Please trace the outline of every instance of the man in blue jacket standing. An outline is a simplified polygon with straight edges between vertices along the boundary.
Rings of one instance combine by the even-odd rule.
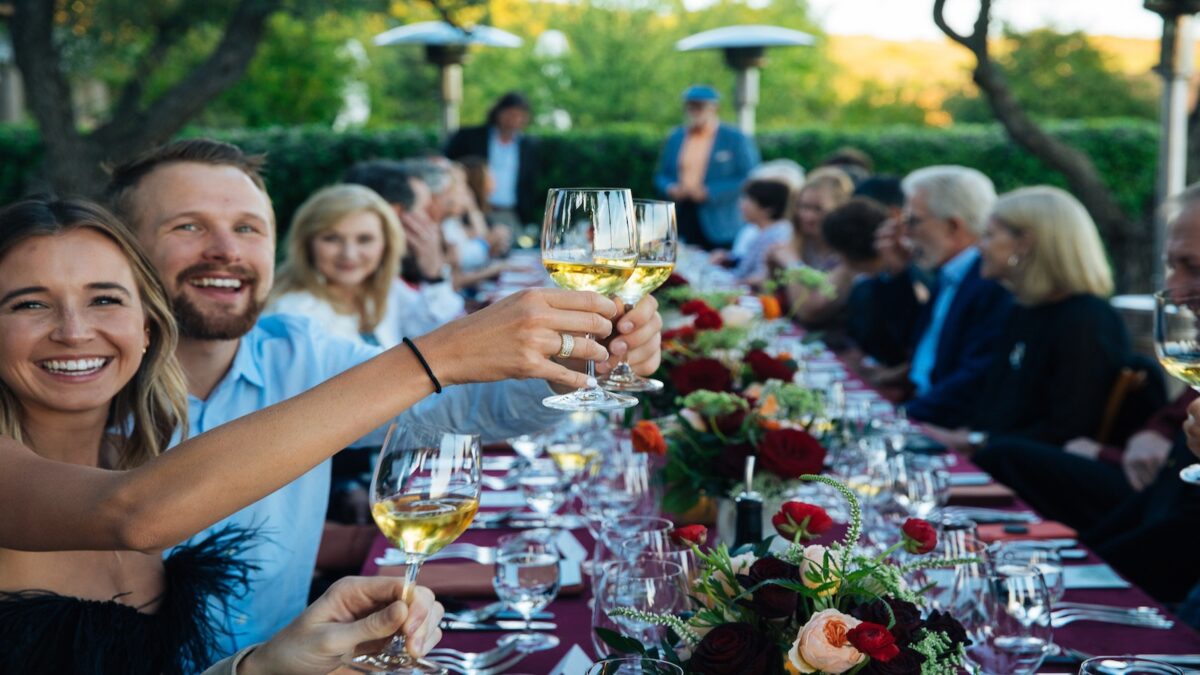
[[[752,140],[735,127],[720,122],[718,112],[719,96],[715,89],[706,85],[694,85],[684,92],[686,125],[674,129],[668,137],[660,158],[655,177],[657,191],[675,202],[680,237],[687,242],[708,249],[730,246],[742,224],[737,205],[740,187],[751,171],[760,161],[759,153]]]

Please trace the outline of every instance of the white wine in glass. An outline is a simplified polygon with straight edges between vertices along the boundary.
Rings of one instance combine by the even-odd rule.
[[[633,201],[636,225],[638,229],[638,261],[633,273],[616,293],[625,306],[625,311],[629,311],[647,295],[655,290],[669,278],[675,267],[677,243],[677,226],[674,202],[637,199]],[[612,391],[639,392],[660,390],[664,386],[660,380],[642,377],[633,371],[627,361],[623,360],[602,383],[603,388]]]
[[[406,561],[404,599],[409,602],[422,562],[462,535],[478,511],[481,481],[479,435],[460,433],[430,425],[393,423],[388,431],[375,471],[371,489],[372,515],[378,527],[394,546],[405,553]],[[404,636],[396,635],[381,653],[356,655],[347,660],[348,665],[361,672],[409,675],[447,672],[445,668],[428,660],[414,658],[406,652]]]
[[[595,292],[605,295],[616,294],[632,275],[638,260],[638,233],[635,225],[632,196],[628,189],[610,188],[568,188],[549,190],[543,225],[541,246],[543,265],[555,284],[564,289]],[[623,409],[637,405],[637,398],[605,391],[597,385],[566,394],[548,397],[542,403],[548,407],[570,411],[598,411]],[[588,360],[587,373],[590,378],[595,378],[595,364]]]
[[[1200,290],[1162,290],[1155,294],[1155,316],[1154,333],[1156,354],[1160,363],[1168,373],[1200,392]],[[1183,468],[1179,475],[1183,481],[1194,484],[1200,484],[1200,464],[1192,464]]]

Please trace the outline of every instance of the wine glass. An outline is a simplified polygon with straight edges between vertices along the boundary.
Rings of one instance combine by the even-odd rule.
[[[638,239],[638,260],[633,273],[616,294],[623,303],[625,311],[630,311],[643,297],[657,289],[669,278],[675,266],[677,243],[677,228],[674,202],[657,200],[635,199],[633,203]],[[657,379],[644,378],[635,373],[625,359],[619,364],[601,384],[606,390],[637,392],[662,390],[663,383]]]
[[[543,459],[532,462],[518,477],[518,483],[529,509],[538,515],[549,526],[553,526],[554,515],[564,504],[571,488],[571,477],[564,475],[553,461]]]
[[[1152,660],[1128,656],[1099,656],[1087,660],[1082,663],[1078,675],[1183,675],[1184,671],[1177,667]]]
[[[1052,630],[1050,620],[1051,603],[1049,592],[1038,569],[1010,564],[996,565],[994,572],[980,577],[974,585],[976,603],[964,607],[965,613],[959,615],[972,643],[967,649],[967,656],[985,675],[1032,675],[1040,666],[1051,644]]]
[[[616,610],[624,608],[652,614],[678,614],[687,609],[687,591],[682,567],[674,562],[648,557],[641,557],[635,561],[613,563],[602,566],[604,576],[596,602],[601,612],[618,626],[625,635],[635,638],[645,645],[657,645],[666,634],[664,627],[635,617],[616,614]]]
[[[547,606],[556,596],[560,588],[559,568],[560,554],[554,542],[556,530],[534,530],[530,532],[499,537],[497,548],[497,559],[494,570],[493,585],[499,599],[523,617],[527,628],[515,638],[518,651],[531,652],[555,648],[559,643],[559,639],[552,635],[536,633],[529,629],[532,615]]]
[[[388,430],[375,471],[371,486],[372,514],[377,525],[390,542],[406,555],[404,600],[409,602],[422,562],[462,535],[478,511],[481,479],[479,436],[428,425],[393,423]],[[352,656],[346,663],[359,671],[405,675],[447,672],[441,665],[406,654],[404,636],[396,635],[381,653]]]
[[[602,456],[597,462],[595,471],[583,481],[581,491],[581,511],[587,521],[589,532],[593,538],[598,538],[605,523],[613,519],[633,513],[650,490],[651,474],[647,455],[621,452],[613,452]]]
[[[1200,318],[1200,290],[1164,290],[1156,293],[1154,334],[1156,354],[1160,363],[1168,373],[1200,392]],[[1200,463],[1193,463],[1183,468],[1179,475],[1184,482],[1200,485]]]
[[[586,675],[683,675],[684,671],[680,666],[662,660],[645,657],[623,657],[603,660],[592,665]]]
[[[1000,543],[993,554],[997,564],[1013,563],[1038,569],[1041,573],[1050,593],[1052,603],[1059,603],[1065,595],[1065,586],[1064,563],[1057,549],[1037,545],[1027,541],[1009,541]]]
[[[632,275],[638,260],[638,232],[634,222],[634,212],[631,193],[628,189],[604,188],[550,189],[544,218],[541,245],[543,265],[556,285],[565,289],[597,292],[607,296],[618,292]],[[548,408],[571,411],[596,411],[624,409],[638,404],[635,397],[608,392],[597,384],[566,394],[547,397],[543,402]],[[587,361],[587,373],[594,383],[595,363]]]

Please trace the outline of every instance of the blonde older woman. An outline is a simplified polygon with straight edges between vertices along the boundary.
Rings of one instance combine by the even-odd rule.
[[[413,289],[398,278],[399,262],[405,251],[404,234],[394,210],[371,189],[356,185],[335,185],[314,193],[296,212],[289,232],[288,257],[280,273],[265,313],[303,315],[314,319],[333,333],[385,347],[396,346],[403,337],[423,334],[462,314],[462,299],[447,288]]]
[[[973,416],[971,428],[952,431],[934,429],[934,435],[947,444],[969,450],[999,444],[998,437],[1055,444],[1096,432],[1113,379],[1130,356],[1130,342],[1123,322],[1106,300],[1113,290],[1111,271],[1097,229],[1084,207],[1070,194],[1057,188],[1042,186],[1016,190],[997,199],[980,244],[982,276],[999,281],[1013,292],[1017,304],[1009,319],[994,362]]]

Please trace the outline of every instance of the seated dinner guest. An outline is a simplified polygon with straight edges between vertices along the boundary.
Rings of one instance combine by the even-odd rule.
[[[424,334],[445,322],[427,306],[426,298],[398,277],[399,262],[405,251],[405,240],[398,218],[388,203],[368,188],[356,185],[337,185],[318,191],[298,209],[288,233],[288,254],[264,314],[290,314],[309,317],[331,334],[385,347],[396,346],[403,337]]]
[[[256,540],[277,535],[267,522],[245,527],[230,523],[163,556],[161,552],[305,473],[340,448],[432,393],[436,387],[414,349],[400,346],[293,399],[178,444],[170,454],[160,454],[173,439],[185,435],[189,416],[185,375],[174,355],[179,335],[164,286],[124,226],[102,208],[84,201],[33,199],[0,210],[0,511],[0,670],[7,673],[191,673],[207,664],[225,629],[207,613],[234,600],[265,561],[249,553]],[[419,340],[429,364],[448,383],[501,377],[536,361],[518,338],[504,346],[525,356],[478,358],[475,373],[458,369],[462,347],[494,332],[493,342],[514,331],[505,308],[498,306]],[[546,326],[550,338],[577,314],[563,311]],[[615,312],[603,298],[569,294]],[[395,385],[379,390],[380,378]],[[552,372],[562,368],[542,358]]]
[[[273,283],[275,252],[274,213],[259,170],[263,160],[226,143],[190,138],[157,148],[114,171],[107,191],[113,204],[134,230],[167,289],[181,334],[176,352],[187,378],[190,435],[197,436],[276,403],[330,388],[326,381],[342,372],[355,373],[383,352],[360,341],[326,336],[320,326],[299,316],[259,317]],[[661,318],[651,297],[615,321],[619,335],[608,342],[611,355],[583,334],[608,335],[617,307],[599,296],[538,289],[519,293],[417,340],[434,376],[446,384],[536,376],[544,379],[453,386],[402,414],[401,419],[446,426],[496,439],[546,428],[563,418],[540,403],[557,388],[575,388],[588,381],[579,359],[599,358],[598,373],[607,373],[624,356],[639,374],[650,374],[659,366]],[[226,519],[226,523],[260,527],[271,535],[256,541],[249,555],[261,564],[250,576],[248,592],[224,605],[209,606],[210,619],[225,630],[218,655],[225,656],[274,634],[301,612],[306,602],[324,526],[330,480],[329,448],[324,456],[310,457],[306,470],[279,481],[270,493]],[[346,415],[361,419],[370,407],[408,391],[396,376],[370,377],[371,401]],[[383,425],[382,420],[337,438],[340,447],[381,445]],[[342,413],[319,409],[294,425],[322,430]],[[563,348],[563,332],[578,336],[566,365],[549,360]],[[428,377],[413,384],[414,402],[434,390]],[[402,345],[382,353],[384,359],[406,359],[412,352]],[[245,444],[231,444],[230,452],[245,452]],[[459,367],[479,369],[465,375]]]
[[[767,281],[767,253],[773,246],[786,244],[792,238],[792,225],[786,218],[791,208],[791,189],[781,181],[769,179],[749,180],[743,187],[739,207],[743,219],[756,230],[745,245],[745,251],[739,257],[728,259],[733,265],[733,275],[741,281],[755,286]]]
[[[1084,207],[1070,194],[1058,188],[1041,186],[1020,189],[1000,197],[992,210],[979,246],[982,276],[999,282],[1012,291],[1017,303],[1003,329],[996,354],[972,413],[970,429],[951,431],[932,427],[931,436],[957,448],[984,449],[990,436],[1012,437],[1057,444],[1098,430],[1109,391],[1121,367],[1130,360],[1130,342],[1122,320],[1107,300],[1113,289],[1111,271],[1095,225]],[[987,452],[979,453],[980,465],[987,468]]]

